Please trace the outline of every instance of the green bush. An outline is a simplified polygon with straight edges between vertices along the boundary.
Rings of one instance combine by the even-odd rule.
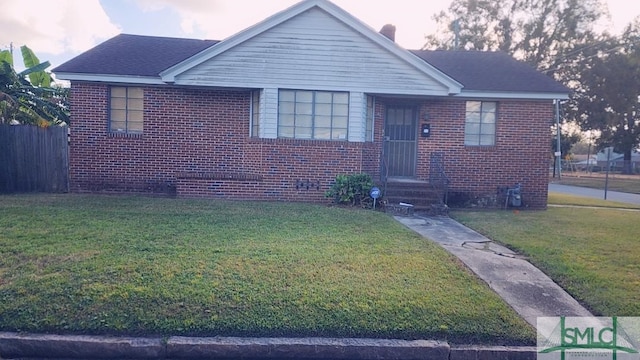
[[[325,197],[334,199],[335,203],[340,204],[349,204],[353,206],[360,205],[366,207],[371,206],[372,200],[369,195],[370,191],[374,185],[373,181],[370,175],[365,173],[347,175],[341,174],[336,176],[335,181],[329,190],[325,193]]]

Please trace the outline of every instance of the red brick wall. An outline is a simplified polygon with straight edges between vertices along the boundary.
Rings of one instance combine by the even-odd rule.
[[[246,91],[231,91],[161,87],[146,87],[144,134],[136,136],[109,135],[107,117],[109,86],[73,81],[71,93],[72,112],[70,158],[70,183],[72,191],[157,192],[177,192],[178,196],[267,200],[323,201],[325,192],[337,174],[369,172],[376,181],[380,176],[380,154],[384,123],[384,101],[377,100],[375,120],[376,143],[359,143],[281,139],[255,139],[249,137],[250,94]],[[525,200],[533,209],[546,207],[549,145],[549,125],[554,115],[551,101],[499,101],[496,145],[488,148],[465,147],[463,138],[465,109],[464,101],[435,100],[421,103],[419,120],[428,112],[432,131],[430,138],[419,138],[418,178],[428,180],[430,152],[440,151],[445,153],[445,169],[452,182],[451,189],[480,196],[495,194],[498,186],[511,186],[518,182],[523,184]]]
[[[382,168],[381,164],[382,152],[382,141],[384,129],[384,120],[385,108],[382,102],[376,100],[375,104],[374,115],[374,142],[365,143],[363,150],[363,171],[371,175],[375,183],[381,180],[381,172]]]
[[[464,146],[465,101],[435,100],[421,104],[419,119],[423,119],[423,114],[427,113],[429,121],[420,120],[420,123],[431,123],[431,136],[427,138],[419,138],[418,176],[423,179],[429,179],[429,154],[433,152],[445,152],[445,171],[451,182],[451,191],[463,192],[479,197],[495,195],[498,187],[513,186],[517,183],[523,184],[523,199],[530,208],[545,208],[547,200],[550,144],[550,126],[553,119],[553,101],[531,101],[503,100],[498,102],[497,136],[495,146],[485,147]]]
[[[363,144],[326,141],[305,141],[286,139],[249,139],[250,92],[156,87],[145,87],[145,118],[143,135],[127,136],[109,134],[107,127],[108,87],[104,85],[73,82],[72,87],[72,108],[70,166],[70,183],[72,191],[79,192],[166,192],[177,191],[178,196],[191,197],[210,197],[267,200],[323,201],[325,192],[337,174],[363,172]]]

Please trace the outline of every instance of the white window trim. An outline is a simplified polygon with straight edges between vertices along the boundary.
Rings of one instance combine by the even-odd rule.
[[[334,141],[338,142],[345,141],[350,141],[350,133],[352,132],[350,119],[352,118],[352,93],[343,91],[317,90],[291,89],[282,88],[278,90],[278,98],[277,103],[278,107],[277,112],[277,119],[276,132],[278,138],[288,139],[307,140]],[[309,92],[313,93],[313,100],[311,104],[314,109],[317,104],[316,97],[319,93],[327,93],[332,95],[332,100],[331,105],[334,105],[333,98],[335,94],[347,94],[347,108],[346,119],[347,117],[346,132],[344,138],[334,139],[318,138],[314,137],[316,128],[315,118],[316,114],[312,114],[312,138],[302,138],[296,137],[295,132],[293,137],[285,137],[280,135],[280,94],[284,91],[290,91],[295,93],[300,92]],[[341,115],[331,115],[332,120],[330,130],[331,133],[335,129],[342,129],[340,128],[334,127],[333,116],[343,116]],[[295,118],[296,114],[294,112],[294,130],[296,121]],[[297,103],[295,100],[293,104]]]
[[[498,101],[470,100],[465,101],[465,116],[464,139],[464,146],[469,147],[491,147],[496,146],[497,136],[497,127],[499,106]],[[480,124],[479,133],[472,135],[477,136],[476,141],[472,144],[467,144],[466,138],[467,118],[467,112],[466,107],[469,102],[480,102]],[[493,103],[495,105],[494,122],[493,121],[494,127],[492,136],[492,144],[481,144],[482,126],[483,124],[487,124],[482,122],[484,105],[489,103]]]

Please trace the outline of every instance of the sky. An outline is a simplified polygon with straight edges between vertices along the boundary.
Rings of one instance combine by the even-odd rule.
[[[22,67],[19,49],[20,45],[28,45],[42,61],[49,60],[52,65],[49,70],[100,43],[120,33],[175,37],[222,40],[294,4],[298,0],[54,0],[30,0],[22,1],[4,0],[0,14],[0,50],[8,49],[13,44],[17,69]],[[374,29],[379,30],[387,23],[397,26],[396,41],[402,46],[409,49],[418,49],[422,47],[425,35],[435,32],[437,27],[432,15],[446,9],[452,0],[331,0]],[[601,25],[617,34],[635,17],[640,15],[640,0],[601,0],[608,4],[611,20]]]

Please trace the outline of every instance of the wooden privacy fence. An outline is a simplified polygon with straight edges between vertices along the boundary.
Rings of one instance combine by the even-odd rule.
[[[68,192],[68,127],[54,126],[47,128],[25,125],[0,125],[0,192],[4,193],[19,192]]]

